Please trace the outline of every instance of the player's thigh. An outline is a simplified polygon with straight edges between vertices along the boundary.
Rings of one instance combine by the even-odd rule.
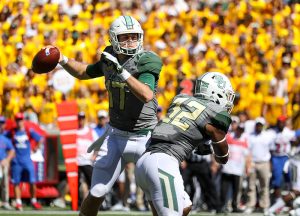
[[[179,168],[179,164],[177,159],[166,154],[158,153],[153,154],[147,153],[141,157],[137,164],[137,168],[136,177],[140,174],[144,177],[139,179],[139,183],[144,187],[149,194],[147,199],[151,201],[156,210],[159,215],[182,215],[183,210],[185,203],[185,198],[186,194],[184,190],[183,180],[180,174]]]
[[[122,150],[121,152],[118,145],[118,141],[115,136],[111,134],[104,140],[103,144],[100,149],[94,165],[92,177],[91,188],[91,194],[96,197],[101,197],[108,193],[117,179],[124,168],[125,161],[122,158]]]
[[[121,136],[119,140],[126,143],[123,156],[125,160],[127,163],[131,162],[136,163],[137,161],[141,156],[144,152],[150,140],[151,135],[150,131],[147,135],[131,135],[127,137]]]
[[[143,191],[145,194],[146,200],[151,200],[150,191],[147,189],[151,189],[150,188],[147,182],[147,165],[146,161],[150,154],[148,151],[147,153],[146,153],[140,157],[141,158],[137,161],[136,166],[134,171],[136,183]]]

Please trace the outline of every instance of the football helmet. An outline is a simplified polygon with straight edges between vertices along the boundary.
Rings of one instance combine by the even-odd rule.
[[[143,49],[143,35],[144,33],[139,22],[137,20],[130,16],[121,16],[114,20],[110,27],[109,32],[110,42],[112,45],[114,52],[118,54],[133,55],[137,54],[139,52]],[[134,33],[138,34],[137,45],[135,48],[127,48],[119,42],[118,37],[118,35],[125,34],[131,34]]]
[[[225,75],[219,72],[206,72],[200,77],[196,79],[194,96],[197,97],[207,100],[209,100],[221,106],[225,109],[230,113],[233,107],[233,103],[235,96],[235,94],[230,81]]]

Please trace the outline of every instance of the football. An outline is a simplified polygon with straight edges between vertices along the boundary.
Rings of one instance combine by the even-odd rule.
[[[32,61],[32,69],[35,73],[39,73],[40,74],[49,72],[53,70],[57,65],[60,57],[60,53],[57,47],[48,47],[47,48],[41,49],[34,57]]]

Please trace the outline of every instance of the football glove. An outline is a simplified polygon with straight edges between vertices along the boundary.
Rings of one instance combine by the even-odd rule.
[[[107,60],[113,63],[115,66],[117,70],[117,73],[120,74],[123,72],[123,68],[118,61],[118,59],[109,53],[107,52],[103,52],[102,54],[106,60]]]
[[[198,146],[195,150],[195,154],[202,155],[208,155],[213,153],[213,150],[211,144],[202,144]]]

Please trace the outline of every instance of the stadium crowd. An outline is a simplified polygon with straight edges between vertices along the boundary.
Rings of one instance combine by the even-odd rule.
[[[35,53],[47,45],[56,45],[70,58],[89,63],[97,62],[104,47],[109,45],[108,30],[110,23],[121,14],[127,14],[136,18],[142,25],[144,32],[144,48],[155,51],[163,60],[163,67],[159,79],[157,95],[160,113],[164,114],[173,97],[180,92],[192,95],[195,78],[208,71],[220,71],[229,77],[237,94],[232,114],[238,127],[232,127],[232,133],[242,128],[242,133],[249,134],[255,130],[257,124],[261,124],[264,128],[278,128],[278,122],[283,122],[290,131],[297,131],[300,126],[300,2],[295,0],[245,0],[241,1],[233,0],[206,1],[192,0],[140,0],[136,1],[126,0],[113,1],[93,0],[8,0],[0,2],[0,88],[0,115],[12,120],[21,111],[26,119],[39,124],[46,130],[57,129],[57,115],[56,104],[64,101],[73,100],[77,102],[79,111],[83,112],[88,123],[97,124],[97,114],[99,110],[109,110],[108,98],[103,77],[84,81],[67,78],[57,85],[56,73],[63,69],[59,66],[52,72],[40,75],[31,71],[31,62]],[[249,148],[252,158],[250,165],[240,172],[232,174],[245,178],[246,173],[250,179],[251,170],[260,169],[255,166],[263,161],[270,163],[271,158],[254,158],[256,151]],[[213,166],[207,172],[212,181],[219,182],[221,175],[230,174],[218,167],[209,158],[207,162]],[[247,204],[246,211],[250,213],[254,210],[256,203],[251,197],[248,203],[239,202],[240,196],[235,197],[232,210],[239,211],[241,206],[236,203]],[[212,210],[220,211],[214,204],[216,198],[206,198],[207,206]],[[264,210],[273,202],[266,197],[257,204]],[[298,144],[296,135],[291,138],[289,134],[286,143]],[[68,90],[63,91],[57,86],[66,84],[63,82],[72,83]],[[272,198],[279,198],[276,190],[281,184],[276,182]],[[267,187],[270,180],[269,175],[260,183]],[[186,163],[204,162],[203,157]],[[262,187],[266,192],[269,198],[269,188]],[[290,154],[286,151],[277,154]],[[269,145],[275,145],[271,139]],[[251,143],[251,137],[247,145]]]

